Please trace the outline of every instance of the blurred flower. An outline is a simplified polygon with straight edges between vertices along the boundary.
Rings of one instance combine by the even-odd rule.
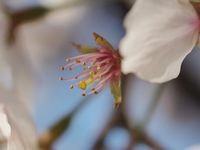
[[[138,0],[128,14],[125,20],[126,35],[122,40],[120,44],[120,52],[123,57],[122,64],[122,71],[125,73],[134,73],[142,79],[158,83],[167,81],[177,77],[180,71],[181,65],[185,57],[189,54],[196,44],[198,40],[199,36],[199,19],[197,14],[195,10],[189,1],[190,0],[172,0],[168,1],[164,0]]]
[[[115,105],[118,106],[121,102],[121,97],[120,80],[121,76],[120,63],[120,57],[117,51],[113,48],[109,42],[99,35],[95,33],[93,33],[95,41],[100,47],[91,48],[91,47],[86,46],[73,43],[72,43],[82,54],[82,55],[70,58],[65,61],[69,62],[64,66],[61,67],[61,70],[70,69],[68,70],[73,70],[74,67],[81,66],[83,67],[83,72],[71,78],[61,78],[61,80],[70,81],[77,80],[78,78],[79,82],[71,85],[70,88],[73,89],[77,84],[79,88],[83,90],[87,90],[89,86],[91,87],[87,94],[85,91],[82,95],[84,96],[94,94],[98,94],[109,82],[110,84],[111,91],[115,99]]]
[[[15,98],[13,98],[13,94],[9,92],[9,96],[1,93],[3,91],[0,91],[0,95],[7,98],[5,101],[1,100],[5,98],[0,99],[0,150],[28,150],[26,149],[36,150],[38,149],[37,144],[36,138],[37,138],[34,126],[31,118],[29,114],[21,101],[17,99],[15,94]],[[2,102],[3,106],[1,104]]]
[[[7,116],[4,111],[3,108],[3,107],[0,103],[0,145],[8,141],[11,135],[11,128],[8,122]]]

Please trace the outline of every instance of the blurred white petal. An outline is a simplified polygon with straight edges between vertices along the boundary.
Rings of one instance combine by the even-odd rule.
[[[172,79],[178,76],[182,62],[186,55],[191,52],[197,41],[198,37],[198,31],[194,22],[199,19],[193,7],[188,0],[172,0],[168,1],[164,0],[138,0],[128,14],[125,20],[126,34],[122,40],[120,44],[120,51],[123,57],[122,66],[122,71],[125,73],[135,73],[139,77],[145,80],[152,82],[164,82]]]
[[[37,150],[37,137],[34,125],[33,124],[32,118],[30,117],[30,113],[28,112],[26,107],[20,100],[15,97],[17,97],[17,93],[7,92],[2,89],[0,89],[0,104],[2,103],[4,107],[2,108],[1,104],[0,107],[0,139],[2,134],[3,135],[5,139],[3,142],[7,139],[7,143],[3,143],[1,146],[1,138],[0,141],[0,150],[25,150],[29,149],[33,150]]]
[[[17,43],[19,48],[29,61],[32,66],[33,69],[42,73],[44,72],[44,67],[45,69],[54,58],[64,49],[66,49],[67,42],[66,42],[72,34],[71,27],[75,27],[78,21],[85,16],[86,12],[88,8],[87,6],[78,6],[70,8],[66,9],[62,9],[57,11],[54,11],[45,16],[42,20],[40,20],[33,22],[27,23],[18,28],[19,33],[18,31],[18,43]],[[59,47],[62,47],[59,45],[62,45],[63,49]],[[38,34],[42,34],[39,37]]]
[[[6,141],[10,138],[11,134],[11,128],[8,122],[7,116],[4,111],[3,108],[3,107],[0,103],[0,145],[1,143],[1,142]]]

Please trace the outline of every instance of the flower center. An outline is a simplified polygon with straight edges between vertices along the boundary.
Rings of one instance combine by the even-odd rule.
[[[114,78],[120,76],[120,57],[117,51],[108,50],[103,48],[101,48],[94,52],[90,53],[81,55],[76,57],[74,57],[67,59],[67,63],[66,65],[61,67],[61,70],[66,70],[64,69],[73,70],[76,66],[80,66],[84,69],[83,70],[82,72],[76,75],[71,78],[66,78],[68,79],[61,78],[61,80],[71,81],[70,82],[75,80],[76,82],[71,85],[70,88],[73,89],[75,85],[76,86],[82,90],[88,90],[82,94],[84,96],[92,94],[96,94],[100,92],[108,82],[109,82]]]

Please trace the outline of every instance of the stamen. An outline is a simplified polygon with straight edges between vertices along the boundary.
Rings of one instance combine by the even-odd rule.
[[[64,66],[63,66],[65,69],[72,70],[72,67],[78,66],[79,64],[75,62],[70,62],[72,63],[67,64]]]
[[[81,78],[85,78],[89,76],[89,72],[87,71],[86,71],[82,73],[77,75],[74,77],[74,76],[70,78],[66,78],[66,79],[62,77],[61,76],[62,80],[69,81],[71,81],[76,80]]]
[[[101,77],[105,74],[108,73],[113,66],[113,64],[112,64],[108,66],[106,66],[103,68],[102,69],[103,71],[97,75]],[[105,70],[104,71],[104,69],[105,69]]]
[[[94,59],[98,57],[105,56],[108,54],[100,53],[90,53],[88,54],[84,54],[79,56],[71,57],[70,60],[71,61],[78,59],[82,60],[80,59],[84,58],[84,60],[86,60],[90,58],[93,58]]]
[[[108,75],[101,81],[96,85],[96,87],[91,89],[91,92],[90,92],[86,95],[97,94],[101,91],[103,90],[104,86],[106,86],[106,84],[110,79],[112,77],[112,73],[111,73]]]
[[[104,79],[100,81],[96,86],[96,90],[100,90],[98,89],[103,85],[111,78],[113,74],[111,73],[108,75],[104,78],[102,78]]]
[[[82,93],[82,96],[86,96],[92,94],[98,94],[104,87],[107,83],[111,81],[114,76],[116,76],[121,75],[118,73],[120,70],[119,58],[113,56],[117,53],[109,49],[101,48],[97,48],[95,52],[93,52],[74,57],[66,59],[67,63],[65,66],[61,66],[60,69],[62,71],[66,69],[71,70],[75,68],[76,67],[81,67],[81,69],[86,70],[81,73],[70,78],[64,79],[66,78],[61,77],[60,80],[70,81],[77,80],[76,82],[71,85],[70,84],[70,89],[73,89],[75,87],[77,87],[86,92]],[[91,85],[90,91],[87,90],[89,85]]]
[[[101,65],[105,63],[106,64],[108,64],[110,62],[111,58],[106,58],[108,59],[104,59],[104,60],[97,63],[97,65]]]
[[[80,81],[79,84],[79,88],[83,90],[85,90],[86,89],[88,85],[92,84],[94,81],[94,80],[93,76],[90,76],[89,78],[83,81]]]

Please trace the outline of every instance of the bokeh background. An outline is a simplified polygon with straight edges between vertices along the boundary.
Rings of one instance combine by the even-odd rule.
[[[116,49],[125,33],[123,26],[123,21],[126,14],[133,4],[133,2],[124,0],[104,0],[100,1],[94,0],[0,0],[0,7],[0,102],[5,105],[13,131],[11,140],[9,141],[11,150],[32,150],[39,149],[38,142],[41,149],[45,150],[49,149],[56,150],[157,150],[161,149],[172,150],[185,150],[192,145],[200,144],[200,83],[199,79],[200,73],[200,50],[196,47],[184,62],[180,76],[177,79],[164,84],[153,84],[143,81],[132,75],[124,75],[122,81],[123,103],[119,109],[114,109],[113,100],[109,88],[105,88],[100,94],[86,97],[81,97],[81,91],[77,89],[69,90],[69,84],[59,80],[59,76],[69,76],[73,74],[66,72],[60,72],[58,68],[65,63],[65,59],[78,54],[77,50],[70,46],[69,41],[73,41],[90,45],[95,46],[92,36],[92,32],[97,32],[111,42]]]

